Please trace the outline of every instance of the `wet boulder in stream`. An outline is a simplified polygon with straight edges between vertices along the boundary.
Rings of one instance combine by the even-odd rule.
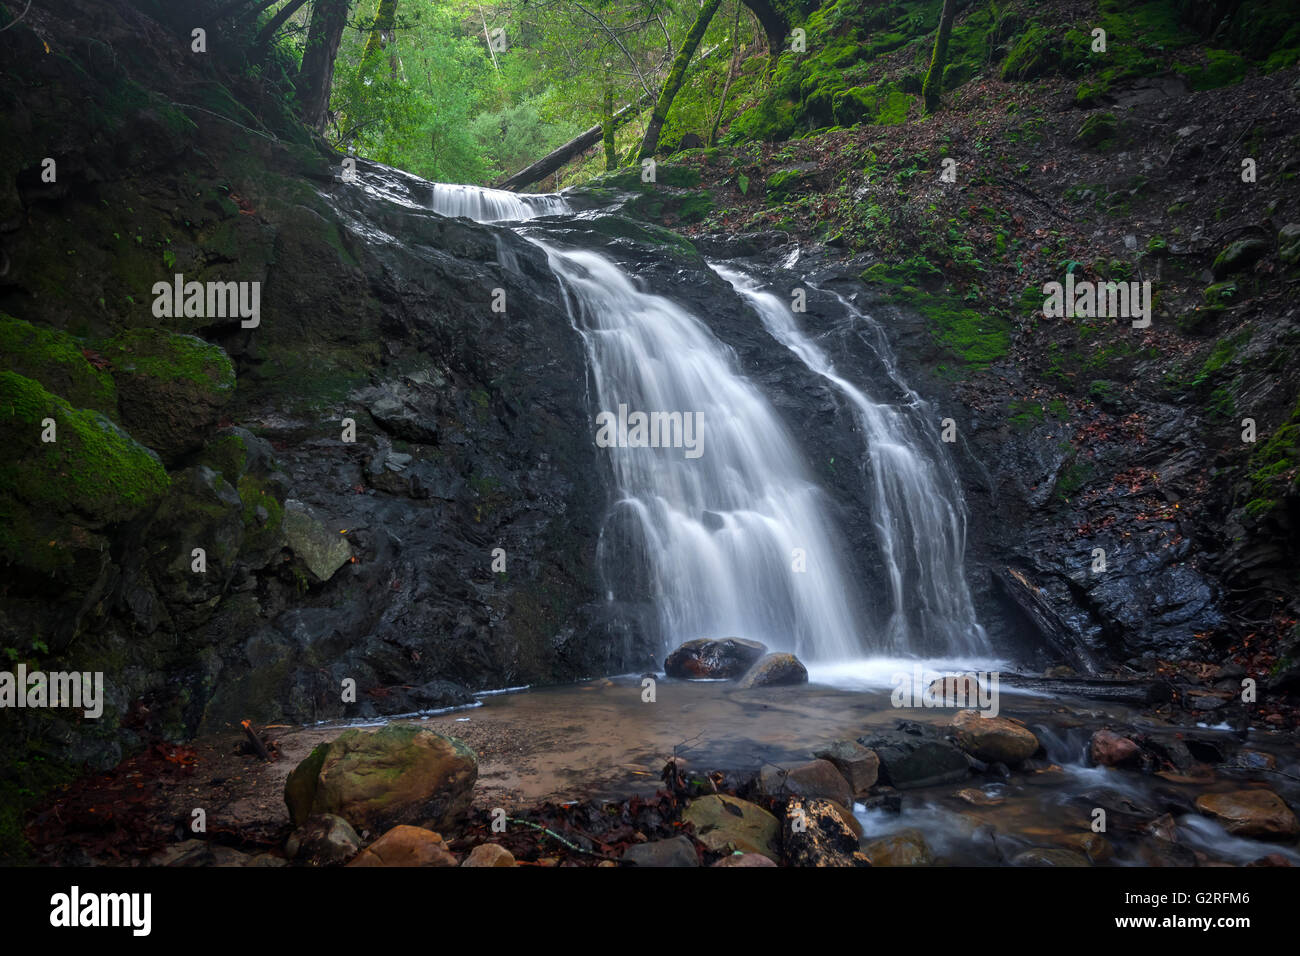
[[[738,689],[749,689],[768,686],[790,686],[808,683],[808,673],[805,667],[794,655],[787,653],[773,653],[761,657],[738,682]]]
[[[683,679],[734,679],[742,676],[763,656],[768,648],[760,642],[738,638],[699,639],[686,642],[670,653],[664,661],[665,674],[669,677]]]

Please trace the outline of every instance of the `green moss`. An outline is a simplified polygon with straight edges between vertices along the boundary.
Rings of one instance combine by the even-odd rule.
[[[235,373],[229,358],[222,349],[195,336],[150,329],[134,329],[118,336],[103,345],[103,353],[113,364],[116,371],[168,381],[184,379],[218,391],[234,389]]]
[[[40,382],[46,389],[65,398],[75,407],[93,408],[115,418],[117,412],[117,397],[114,382],[109,374],[94,367],[83,354],[84,344],[77,339],[61,331],[32,324],[0,312],[0,369],[11,371]]]
[[[1298,401],[1289,418],[1255,451],[1250,460],[1251,500],[1246,506],[1248,513],[1260,515],[1272,510],[1281,498],[1288,495],[1293,496],[1297,493],[1297,483],[1300,478],[1300,401]]]
[[[1230,307],[1239,295],[1239,291],[1236,283],[1232,281],[1214,283],[1203,291],[1203,297],[1208,308],[1212,310],[1222,310]]]
[[[1090,464],[1076,459],[1063,468],[1058,475],[1054,489],[1054,497],[1059,501],[1067,503],[1091,480],[1094,474],[1094,467]]]
[[[1188,78],[1194,90],[1205,90],[1217,88],[1241,82],[1245,75],[1247,65],[1244,57],[1239,54],[1228,51],[1211,49],[1206,51],[1207,62],[1205,66],[1189,71]]]
[[[1101,149],[1113,147],[1118,128],[1118,123],[1114,114],[1106,112],[1091,115],[1083,123],[1075,139],[1082,144]]]
[[[157,458],[99,412],[76,409],[32,380],[11,372],[0,372],[0,437],[8,453],[0,463],[0,557],[38,569],[51,570],[67,565],[66,536],[77,537],[76,527],[97,526],[124,521],[158,501],[169,487],[169,478]],[[56,441],[46,443],[41,440],[45,419],[54,419]],[[59,516],[76,515],[76,526]]]
[[[242,503],[242,518],[245,534],[242,550],[253,554],[274,546],[278,541],[283,520],[283,506],[263,480],[251,475],[245,475],[238,480],[236,487]],[[265,510],[267,517],[265,521],[260,521],[257,512],[259,506]]]

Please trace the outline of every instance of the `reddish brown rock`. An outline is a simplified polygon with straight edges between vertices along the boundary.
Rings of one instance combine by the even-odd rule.
[[[1089,750],[1091,760],[1094,764],[1102,766],[1122,766],[1136,761],[1141,753],[1139,746],[1131,740],[1104,728],[1095,732],[1091,738]]]
[[[389,830],[363,851],[348,865],[354,867],[453,867],[458,865],[456,859],[447,848],[440,834],[416,826],[400,825]]]

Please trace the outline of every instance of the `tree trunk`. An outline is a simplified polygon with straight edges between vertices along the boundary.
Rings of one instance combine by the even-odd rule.
[[[947,60],[947,52],[956,4],[954,0],[944,0],[937,32],[931,63],[923,85],[923,97],[926,113],[932,113],[939,109],[943,83],[943,75]]]
[[[653,155],[658,145],[659,136],[674,98],[683,84],[689,62],[702,39],[713,16],[721,4],[721,0],[705,0],[698,16],[686,38],[672,66],[651,116],[637,159],[643,160]]]
[[[270,41],[283,24],[306,3],[306,0],[290,0],[257,34],[254,41],[256,47],[261,48]],[[313,9],[313,22],[315,17],[315,3]]]
[[[612,88],[607,85],[605,91],[602,129],[605,155],[606,159],[606,172],[615,169],[617,165],[617,155],[615,141],[615,126],[613,116],[613,95]]]
[[[298,77],[297,92],[302,119],[309,126],[319,132],[324,130],[327,120],[335,61],[349,10],[349,0],[314,0],[307,41]]]
[[[385,48],[388,42],[392,40],[395,27],[395,17],[398,4],[398,0],[379,0],[373,22],[363,51],[362,62],[363,66],[373,53]],[[394,59],[393,72],[396,72]]]
[[[732,57],[729,65],[727,78],[720,99],[718,108],[706,142],[707,146],[711,148],[716,146],[718,131],[725,109],[727,98],[735,77],[739,63],[738,27],[741,7],[739,0],[735,0],[735,16],[733,21],[732,40]]]
[[[774,63],[775,57],[785,44],[785,39],[789,29],[789,24],[784,14],[769,0],[743,0],[745,6],[749,8],[761,25],[766,36],[769,57]]]

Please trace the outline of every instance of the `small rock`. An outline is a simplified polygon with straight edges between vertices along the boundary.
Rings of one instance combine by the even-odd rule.
[[[361,839],[349,822],[336,814],[320,814],[309,818],[288,838],[285,848],[286,855],[292,860],[314,866],[329,866],[341,864],[355,856],[360,849]]]
[[[628,847],[622,855],[622,860],[646,867],[696,867],[700,865],[698,855],[691,840],[683,835],[669,839],[649,842]]]
[[[775,867],[778,865],[773,860],[763,855],[755,853],[737,853],[725,857],[712,864],[712,867]]]
[[[784,653],[773,653],[760,658],[737,684],[738,689],[747,689],[769,686],[790,686],[808,683],[808,673],[805,666],[792,654]]]
[[[1198,810],[1219,820],[1228,832],[1240,836],[1263,837],[1293,837],[1300,833],[1300,822],[1284,801],[1274,791],[1263,789],[1252,789],[1232,792],[1203,794],[1196,799],[1195,805]]]
[[[1090,760],[1097,766],[1120,766],[1136,762],[1142,753],[1140,747],[1130,739],[1106,729],[1095,731],[1091,739],[1089,747]]]
[[[457,860],[447,848],[440,834],[415,826],[399,825],[386,832],[354,859],[348,866],[361,867],[457,867]]]
[[[805,764],[784,768],[767,764],[761,769],[759,781],[761,793],[770,796],[797,795],[808,798],[828,799],[842,805],[852,805],[853,795],[849,783],[833,764],[826,760],[818,759]]]
[[[516,866],[515,858],[507,849],[497,844],[485,843],[473,848],[461,865],[463,867],[512,867]]]
[[[987,793],[975,788],[966,788],[956,792],[956,797],[974,806],[997,806],[1005,803],[1005,798]]]
[[[932,865],[934,861],[930,850],[922,834],[915,829],[908,829],[867,843],[862,849],[874,866],[925,866]]]
[[[1085,867],[1090,865],[1088,858],[1083,854],[1073,850],[1061,848],[1031,848],[1016,855],[1011,861],[1012,865],[1038,867]]]
[[[838,741],[816,752],[813,756],[831,762],[848,782],[855,798],[867,794],[876,783],[879,775],[880,760],[875,752],[864,747],[855,740],[848,739]]]
[[[951,725],[954,731],[957,744],[962,749],[983,761],[1002,763],[1013,766],[1033,755],[1039,748],[1039,742],[1035,735],[1023,726],[1005,717],[987,717],[974,710],[963,710],[954,717]]]

